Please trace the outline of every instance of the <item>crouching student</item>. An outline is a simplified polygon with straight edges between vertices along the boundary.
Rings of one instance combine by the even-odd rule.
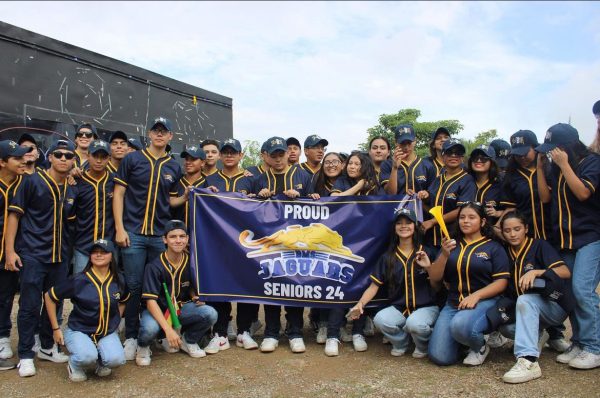
[[[170,347],[175,351],[182,350],[195,358],[206,356],[206,352],[199,347],[198,342],[207,331],[216,323],[217,313],[214,309],[200,301],[194,289],[190,265],[189,256],[185,251],[189,239],[184,221],[172,220],[165,225],[163,240],[168,248],[159,257],[152,261],[145,267],[142,292],[142,297],[145,307],[141,315],[136,356],[136,363],[140,366],[148,366],[151,362],[151,354],[150,345],[159,335],[162,330]],[[171,300],[176,307],[181,309],[179,316],[183,334],[180,336],[167,320],[168,310],[168,304],[163,284],[166,284]]]
[[[417,218],[414,211],[406,209],[397,210],[389,248],[376,266],[370,277],[371,283],[358,302],[351,310],[350,317],[356,320],[363,312],[365,306],[375,297],[380,287],[385,285],[391,305],[375,314],[374,324],[392,344],[391,356],[402,356],[407,352],[411,336],[415,344],[415,349],[412,356],[416,358],[426,358],[429,338],[439,313],[435,290],[429,279],[430,259],[422,244],[417,227]],[[334,339],[327,339],[325,351],[328,356],[337,355],[338,342]]]
[[[569,283],[563,280],[570,278],[570,271],[555,249],[547,242],[541,239],[528,238],[528,221],[524,216],[512,210],[502,218],[501,225],[502,233],[509,246],[509,254],[511,265],[510,286],[505,296],[516,299],[515,322],[500,326],[500,331],[507,337],[514,339],[514,352],[517,362],[502,378],[506,383],[521,383],[541,377],[541,370],[537,360],[540,354],[539,338],[545,327],[562,324],[574,307],[574,301]]]
[[[70,380],[76,382],[87,380],[86,369],[94,368],[97,375],[103,377],[111,374],[112,369],[125,364],[125,354],[118,335],[118,328],[129,294],[123,278],[119,273],[113,256],[114,246],[111,241],[101,239],[93,242],[88,262],[82,272],[74,274],[71,278],[50,288],[45,294],[45,302],[53,332],[54,341],[58,344],[65,345],[70,353],[67,369]],[[64,335],[58,324],[56,312],[57,303],[67,298],[71,300],[73,306]]]

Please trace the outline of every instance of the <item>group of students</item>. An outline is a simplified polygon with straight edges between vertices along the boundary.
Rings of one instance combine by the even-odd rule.
[[[237,303],[236,332],[233,328],[230,302],[201,302],[195,290],[188,255],[189,190],[197,186],[217,192],[236,192],[265,200],[275,195],[319,199],[325,196],[388,195],[421,199],[424,209],[441,206],[444,226],[426,212],[421,216],[411,209],[399,209],[391,215],[392,229],[381,234],[390,241],[387,250],[373,267],[371,283],[354,307],[311,311],[310,317],[326,355],[338,356],[340,340],[351,341],[356,352],[368,350],[364,336],[371,319],[392,346],[391,355],[402,356],[414,342],[413,356],[446,366],[461,361],[470,367],[483,364],[492,347],[499,347],[512,338],[517,362],[504,376],[504,382],[519,383],[542,376],[537,358],[546,342],[560,353],[556,361],[584,370],[600,366],[600,300],[595,290],[600,280],[600,203],[595,191],[600,184],[600,156],[581,142],[577,130],[565,123],[550,127],[541,146],[533,132],[523,129],[510,136],[510,143],[499,139],[473,150],[465,160],[466,147],[442,126],[432,133],[429,158],[420,158],[415,151],[416,137],[412,125],[396,126],[394,148],[384,136],[371,139],[368,150],[348,153],[326,152],[329,141],[314,134],[304,140],[305,162],[300,163],[301,144],[297,138],[271,137],[261,147],[261,164],[242,170],[243,150],[235,138],[221,143],[210,139],[185,148],[178,159],[166,150],[173,135],[170,120],[160,117],[149,127],[147,148],[117,130],[107,142],[99,140],[93,124],[78,125],[75,141],[57,140],[48,151],[43,167],[34,167],[41,153],[31,135],[0,143],[0,189],[3,206],[0,284],[0,369],[14,368],[10,338],[12,303],[18,286],[20,291],[17,321],[20,376],[35,375],[34,357],[67,364],[70,380],[86,381],[88,368],[103,377],[129,359],[144,367],[151,364],[152,345],[171,353],[181,350],[196,358],[228,349],[231,336],[239,347],[271,352],[277,348],[281,333],[281,306],[264,305],[265,331],[260,347],[253,337],[258,325],[259,304]],[[292,353],[304,352],[304,308],[285,305],[286,333]],[[389,298],[387,306],[375,309],[367,306],[380,290]],[[66,327],[62,330],[62,301],[68,297],[73,305]],[[573,332],[570,345],[564,341],[563,322],[569,317]],[[600,100],[593,107],[600,137]],[[179,308],[180,330],[168,309]],[[123,319],[126,339],[122,345],[117,331]],[[345,322],[352,320],[352,334],[346,333]],[[66,344],[69,357],[60,350]]]

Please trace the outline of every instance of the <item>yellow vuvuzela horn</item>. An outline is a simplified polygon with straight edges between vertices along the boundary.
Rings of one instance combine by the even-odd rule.
[[[429,210],[429,212],[435,219],[438,223],[440,227],[442,232],[447,239],[451,239],[447,229],[444,219],[443,220],[442,206],[435,206]]]

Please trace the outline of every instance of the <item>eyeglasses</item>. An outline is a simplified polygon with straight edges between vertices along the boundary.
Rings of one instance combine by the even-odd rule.
[[[473,164],[474,163],[485,163],[491,160],[489,157],[479,156],[478,156],[472,159]]]
[[[56,159],[62,159],[63,155],[64,156],[66,160],[70,160],[74,158],[76,154],[69,152],[54,151],[52,154]]]
[[[329,160],[324,162],[324,166],[328,167],[331,166],[337,166],[341,164],[342,162],[339,160]]]
[[[94,134],[93,132],[85,133],[78,132],[77,134],[76,132],[76,137],[79,138],[83,137],[87,138],[91,138],[95,135]]]
[[[166,135],[171,132],[170,131],[163,129],[154,129],[156,130],[151,130],[151,132],[157,135]]]

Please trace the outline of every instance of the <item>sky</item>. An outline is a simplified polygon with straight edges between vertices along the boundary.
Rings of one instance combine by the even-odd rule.
[[[233,136],[238,139],[263,141],[272,136],[295,136],[301,140],[312,133],[329,139],[329,150],[350,151],[366,140],[368,128],[377,124],[379,115],[407,108],[420,109],[422,122],[457,118],[465,127],[460,136],[470,139],[483,130],[496,129],[505,140],[518,129],[531,129],[542,141],[549,126],[570,120],[585,144],[593,140],[596,123],[590,108],[600,97],[600,2],[167,2],[0,2],[0,20],[158,73],[233,98]]]

